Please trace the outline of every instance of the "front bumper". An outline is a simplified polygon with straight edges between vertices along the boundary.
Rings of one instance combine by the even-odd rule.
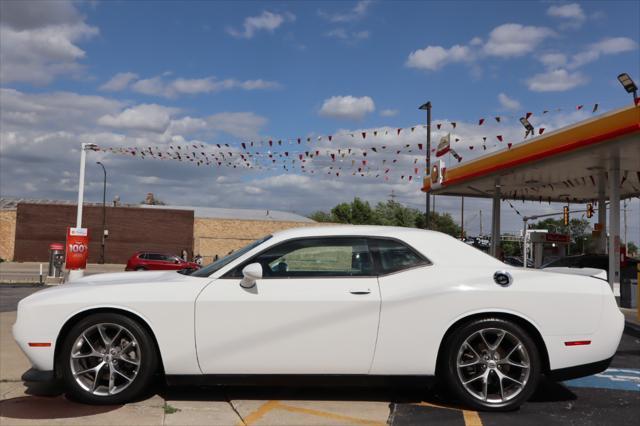
[[[32,368],[23,373],[21,377],[22,382],[45,383],[53,383],[57,381],[54,371],[45,371],[39,370]]]

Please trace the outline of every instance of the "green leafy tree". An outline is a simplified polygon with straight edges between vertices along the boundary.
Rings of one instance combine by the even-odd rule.
[[[377,224],[391,226],[415,227],[417,218],[420,214],[416,209],[408,208],[397,202],[390,200],[389,201],[378,203],[375,208],[375,215],[377,219]]]
[[[313,220],[317,222],[333,222],[333,218],[331,214],[323,211],[316,211],[309,215],[308,217]]]
[[[628,247],[628,255],[630,256],[634,256],[634,257],[638,255],[638,248],[634,242],[629,241],[627,245]]]
[[[449,213],[444,213],[430,212],[430,228],[433,230],[445,233],[455,237],[459,239],[461,232],[461,228],[453,219]],[[425,217],[424,213],[420,213],[416,220],[416,227],[420,228],[424,228]]]

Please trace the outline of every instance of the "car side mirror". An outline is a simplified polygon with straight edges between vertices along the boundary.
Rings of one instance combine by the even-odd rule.
[[[242,272],[243,274],[243,278],[240,283],[240,286],[244,288],[251,288],[255,286],[257,280],[262,278],[263,274],[262,267],[260,263],[251,263],[243,268]]]

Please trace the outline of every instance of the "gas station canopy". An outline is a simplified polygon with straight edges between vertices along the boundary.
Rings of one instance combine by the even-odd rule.
[[[604,174],[604,180],[608,180],[608,172],[612,160],[619,161],[620,183],[620,199],[640,196],[640,107],[630,106],[549,133],[515,145],[510,149],[505,149],[479,157],[465,164],[455,166],[444,170],[439,185],[427,177],[424,182],[423,191],[429,191],[434,194],[493,198],[497,180],[499,182],[499,196],[503,199],[530,200],[534,201],[585,202],[597,200],[599,176]]]

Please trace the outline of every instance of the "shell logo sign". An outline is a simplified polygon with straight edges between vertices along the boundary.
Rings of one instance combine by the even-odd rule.
[[[67,228],[66,244],[65,255],[66,263],[65,267],[70,270],[85,269],[87,263],[89,248],[89,240],[87,228]]]

